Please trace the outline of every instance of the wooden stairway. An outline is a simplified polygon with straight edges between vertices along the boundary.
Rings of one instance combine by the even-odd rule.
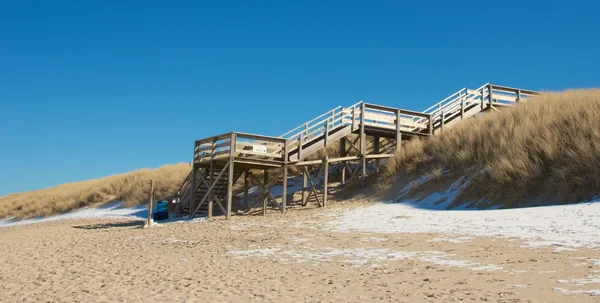
[[[198,169],[196,181],[196,189],[193,195],[193,200],[191,200],[192,176],[192,171],[187,177],[180,190],[183,194],[179,203],[180,207],[178,216],[187,216],[200,205],[199,212],[208,212],[209,210],[210,203],[208,203],[209,197],[206,197],[210,187],[213,187],[211,194],[217,203],[217,209],[221,209],[223,213],[225,212],[223,204],[227,197],[228,170],[222,171],[221,168],[215,168],[211,174],[208,169]],[[238,171],[234,173],[234,182],[242,175],[243,171]]]
[[[348,107],[337,107],[301,125],[278,137],[272,137],[234,132],[195,141],[193,169],[181,186],[178,195],[177,216],[193,215],[198,211],[208,211],[210,206],[215,204],[225,214],[227,205],[232,205],[231,201],[226,201],[232,191],[231,187],[242,174],[250,169],[266,170],[274,168],[283,168],[285,181],[287,178],[287,167],[295,165],[299,166],[322,162],[319,160],[304,161],[306,158],[343,139],[351,134],[357,134],[360,138],[360,148],[353,146],[359,152],[358,156],[345,155],[336,159],[323,159],[324,163],[340,163],[361,160],[361,174],[363,181],[366,175],[366,161],[393,156],[394,149],[398,151],[404,141],[403,136],[414,137],[426,137],[440,133],[462,121],[488,111],[517,104],[538,92],[493,85],[488,83],[476,89],[463,88],[422,112],[413,111],[360,102]],[[367,150],[363,138],[368,135],[377,139],[371,152]],[[392,145],[380,146],[380,137],[386,138]],[[228,217],[231,213],[231,209],[227,209]],[[286,210],[283,202],[282,213]],[[357,173],[356,168],[352,177]]]

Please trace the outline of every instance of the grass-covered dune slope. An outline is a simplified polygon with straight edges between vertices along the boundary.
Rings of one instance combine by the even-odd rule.
[[[48,215],[66,212],[92,204],[116,201],[122,201],[128,206],[139,204],[148,201],[150,179],[154,181],[154,186],[157,199],[165,199],[173,197],[190,171],[190,164],[167,165],[154,169],[144,169],[97,179],[63,184],[55,187],[0,197],[0,218],[12,217],[23,218]]]
[[[461,123],[441,135],[420,141],[416,140],[407,143],[401,152],[384,164],[384,171],[380,177],[388,187],[395,182],[400,182],[400,176],[428,175],[431,181],[424,185],[431,187],[431,183],[448,185],[462,179],[461,192],[449,207],[465,203],[480,207],[498,206],[503,208],[586,201],[600,195],[600,89],[588,89],[543,94],[515,107],[498,112],[492,112]]]
[[[378,188],[393,191],[425,175],[429,181],[416,186],[407,193],[414,198],[444,189],[458,181],[462,183],[460,194],[448,207],[465,204],[484,208],[492,206],[513,207],[584,201],[600,195],[600,90],[592,89],[543,94],[515,107],[489,113],[463,122],[441,134],[424,140],[413,140],[406,143],[396,157],[380,163],[380,175],[375,177]],[[172,198],[191,169],[188,164],[164,165],[154,170],[145,169],[98,179],[64,184],[56,187],[0,197],[0,218],[12,217],[25,218],[66,212],[93,204],[122,201],[128,206],[148,202],[149,180],[154,180],[158,200]],[[337,153],[335,146],[326,149],[315,157]]]

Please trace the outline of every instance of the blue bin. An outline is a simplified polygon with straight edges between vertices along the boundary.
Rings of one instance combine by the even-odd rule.
[[[168,202],[166,201],[157,201],[153,213],[153,219],[157,221],[168,219]]]

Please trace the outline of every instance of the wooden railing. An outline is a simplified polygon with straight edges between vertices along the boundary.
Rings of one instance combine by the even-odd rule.
[[[235,132],[225,134],[196,141],[194,151],[194,163],[199,163],[213,160],[217,158],[229,157],[233,156],[242,158],[253,159],[270,159],[274,161],[283,161],[284,150],[286,145],[286,140],[282,138],[241,133]]]

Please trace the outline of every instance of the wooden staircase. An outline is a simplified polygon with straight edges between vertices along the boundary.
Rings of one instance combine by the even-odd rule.
[[[193,203],[189,203],[192,197],[191,193],[192,183],[192,171],[188,176],[180,189],[179,193],[183,193],[179,204],[181,208],[178,211],[178,216],[186,216],[190,215],[192,210],[202,203],[199,209],[200,212],[209,212],[210,203],[206,203],[205,198],[209,192],[209,188],[214,187],[210,192],[216,200],[221,202],[221,206],[217,208],[223,207],[223,202],[227,198],[228,170],[223,171],[218,168],[214,168],[212,174],[209,171],[209,169],[200,169],[197,173],[196,184],[196,190],[193,196]],[[234,183],[244,173],[239,171],[234,173]],[[225,212],[225,210],[221,208],[221,212]]]
[[[361,102],[348,107],[337,107],[301,125],[278,137],[272,137],[240,133],[230,133],[195,141],[193,169],[179,189],[179,202],[177,206],[177,216],[193,215],[199,211],[212,212],[211,206],[215,203],[223,213],[231,214],[231,201],[224,202],[232,195],[230,188],[242,174],[250,169],[266,170],[273,168],[283,168],[285,172],[283,180],[287,180],[287,166],[292,165],[300,166],[320,162],[321,160],[305,161],[306,158],[314,154],[352,134],[357,134],[360,138],[359,156],[345,156],[335,159],[322,159],[331,163],[343,163],[360,160],[363,180],[366,174],[366,161],[392,156],[394,151],[401,148],[404,137],[426,137],[440,133],[462,121],[478,115],[484,112],[514,105],[538,93],[533,91],[511,88],[487,83],[476,89],[463,88],[423,111],[419,112]],[[372,151],[366,151],[364,144],[366,134],[378,139]],[[382,149],[379,142],[380,136],[393,142]],[[285,212],[285,200],[281,212]]]

